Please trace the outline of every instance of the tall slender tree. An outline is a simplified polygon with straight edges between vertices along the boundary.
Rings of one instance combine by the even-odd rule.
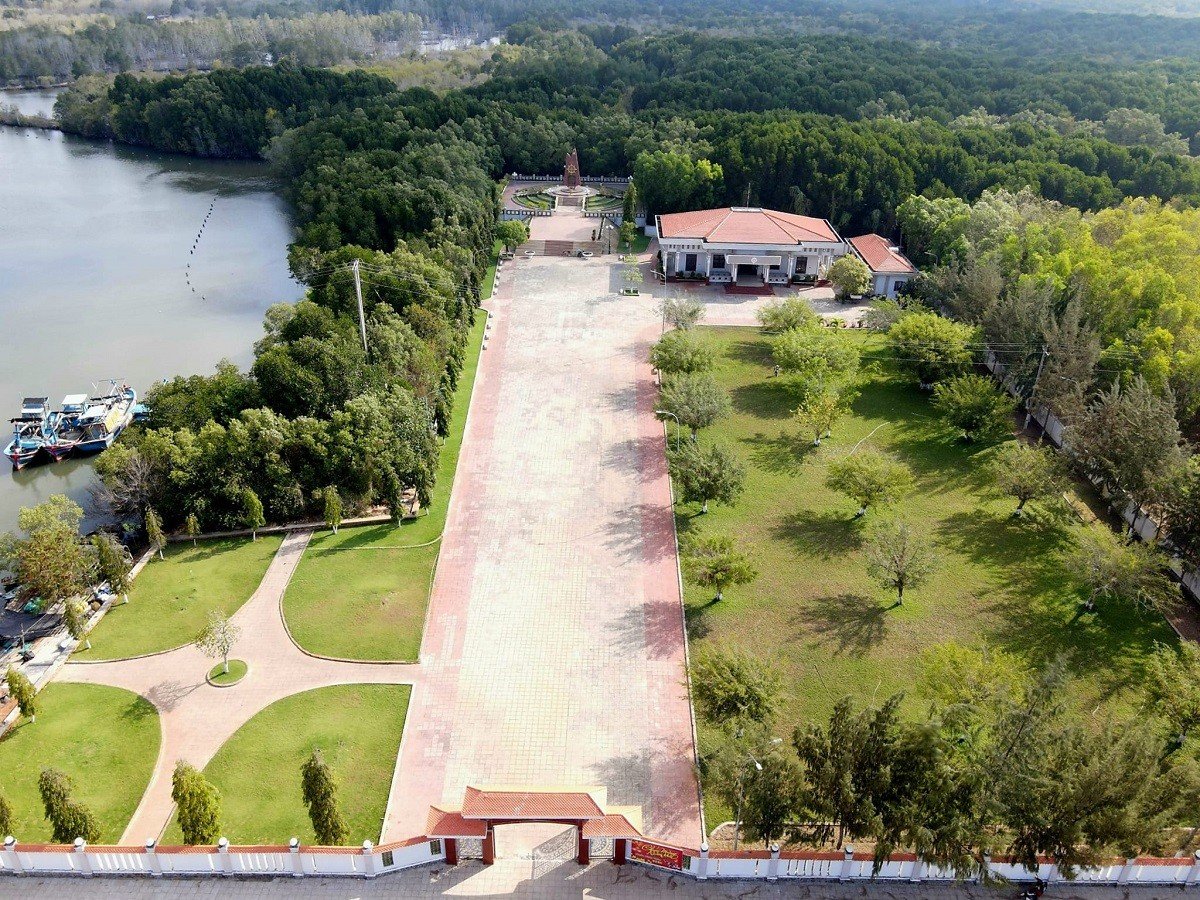
[[[302,794],[319,844],[330,846],[342,845],[348,840],[349,832],[338,803],[338,786],[334,775],[319,748],[315,748],[302,767]]]
[[[178,760],[172,775],[172,798],[177,808],[177,816],[185,845],[213,845],[220,839],[220,793],[195,767],[183,760]]]
[[[79,838],[91,843],[99,841],[101,832],[95,816],[87,806],[73,799],[74,784],[71,778],[60,770],[49,768],[43,769],[38,779],[38,788],[43,804],[46,819],[50,822],[52,829],[52,839],[55,843],[68,844]]]

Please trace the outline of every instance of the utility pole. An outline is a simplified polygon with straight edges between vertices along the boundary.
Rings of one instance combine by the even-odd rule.
[[[361,336],[364,352],[367,352],[367,337],[363,302],[361,285],[360,268],[360,260],[354,259],[352,265],[352,270],[354,279]]]
[[[1034,399],[1043,369],[1045,361],[1048,355],[1048,349],[1043,345],[1041,356],[1039,360],[1039,364],[1035,376],[1035,380],[1030,391],[1030,397],[1026,404],[1027,410],[1023,428],[1028,429],[1032,418],[1032,403]]]

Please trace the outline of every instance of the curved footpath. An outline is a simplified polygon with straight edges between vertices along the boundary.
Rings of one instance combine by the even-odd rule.
[[[233,687],[214,687],[205,679],[214,662],[191,645],[148,657],[106,662],[68,663],[58,675],[59,680],[122,687],[146,697],[158,710],[163,734],[160,753],[148,787],[122,837],[122,844],[137,844],[160,837],[172,817],[171,775],[177,760],[184,759],[201,769],[242,724],[271,704],[290,695],[332,685],[358,683],[416,684],[417,666],[400,664],[368,664],[327,660],[305,654],[289,638],[282,619],[280,600],[313,532],[306,530],[288,533],[254,594],[231,619],[242,631],[234,654],[250,666],[247,675]]]

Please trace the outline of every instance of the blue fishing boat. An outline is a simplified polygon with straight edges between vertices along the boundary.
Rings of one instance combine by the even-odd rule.
[[[70,453],[93,453],[102,451],[112,444],[132,421],[137,399],[136,391],[124,384],[119,385],[113,380],[105,394],[88,399],[82,412],[70,422],[65,421],[61,427],[56,427],[51,438],[47,443],[47,449],[57,460]]]
[[[20,469],[37,458],[44,449],[49,437],[48,424],[49,408],[45,397],[39,398],[25,398],[22,403],[21,414],[10,420],[13,426],[13,438],[4,450],[15,469]]]
[[[48,430],[50,438],[47,442],[46,451],[55,461],[59,461],[70,454],[74,446],[74,442],[68,439],[68,435],[82,436],[78,427],[80,418],[90,405],[88,394],[73,394],[64,397],[60,408],[51,413],[48,422]]]

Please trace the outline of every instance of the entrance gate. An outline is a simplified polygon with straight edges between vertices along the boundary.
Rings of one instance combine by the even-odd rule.
[[[495,828],[500,825],[538,823],[574,826],[536,849],[546,854],[562,854],[573,842],[577,862],[585,865],[595,858],[610,859],[617,864],[624,864],[629,840],[641,837],[639,807],[607,808],[607,789],[597,788],[566,792],[495,789],[487,790],[467,787],[461,809],[454,810],[431,807],[427,828],[427,838],[444,840],[447,864],[456,864],[460,859],[479,858],[487,866],[495,860]]]

